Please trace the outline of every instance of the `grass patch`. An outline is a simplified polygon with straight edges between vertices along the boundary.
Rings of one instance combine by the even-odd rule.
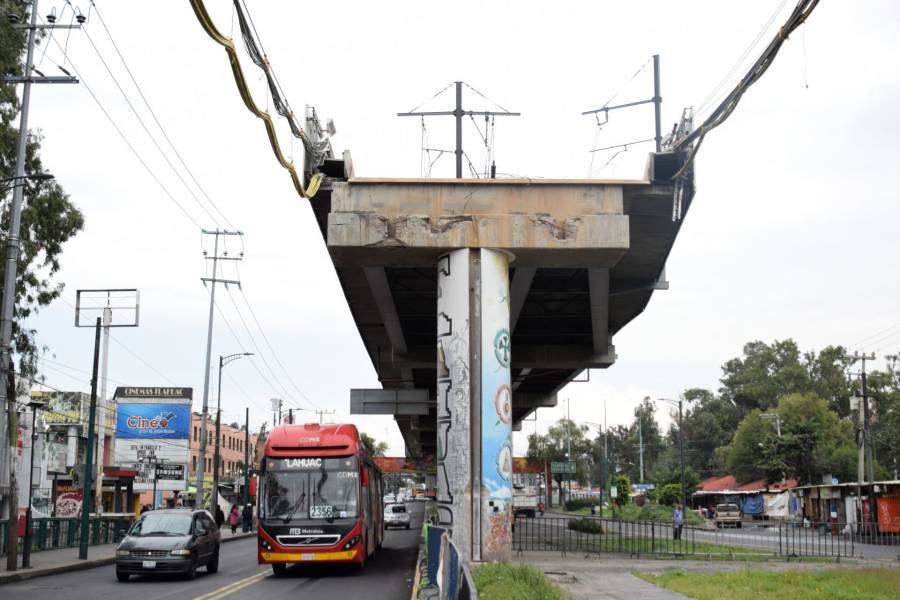
[[[636,573],[638,577],[654,584],[699,600],[717,600],[721,598],[732,600],[746,600],[764,598],[768,600],[819,600],[823,598],[835,600],[866,599],[870,600],[895,599],[900,595],[900,569],[829,569],[821,571],[793,571],[775,572],[759,570],[748,570],[730,573],[705,574],[689,573],[682,570],[670,570],[660,575]]]
[[[480,600],[563,600],[567,598],[560,589],[555,585],[538,569],[525,565],[512,565],[505,563],[493,563],[478,565],[472,573]]]

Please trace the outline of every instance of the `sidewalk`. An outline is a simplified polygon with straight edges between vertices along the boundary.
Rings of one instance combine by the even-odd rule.
[[[87,569],[114,564],[116,544],[106,544],[88,547],[88,560],[78,559],[79,547],[33,552],[31,556],[31,568],[27,569],[18,568],[15,572],[6,571],[6,556],[0,556],[0,584],[74,571]],[[225,528],[221,536],[221,543],[247,538],[256,536],[256,532],[230,534]],[[21,566],[21,553],[17,559]]]

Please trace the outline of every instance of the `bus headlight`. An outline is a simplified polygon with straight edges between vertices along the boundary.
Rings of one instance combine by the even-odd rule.
[[[359,543],[360,539],[361,539],[359,535],[357,535],[348,540],[343,547],[344,550],[348,550],[354,546]]]
[[[270,551],[273,549],[270,543],[265,539],[261,537],[258,538],[259,542],[259,545],[263,547],[265,550]]]

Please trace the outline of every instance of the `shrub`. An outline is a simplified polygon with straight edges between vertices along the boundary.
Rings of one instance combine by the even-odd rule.
[[[566,501],[566,510],[570,511],[574,511],[578,510],[582,508],[590,508],[593,503],[599,505],[600,501],[599,499],[580,498],[576,498],[574,499],[570,499]]]
[[[567,525],[568,529],[585,533],[596,534],[608,533],[602,526],[601,522],[594,519],[582,518],[580,519],[569,520]]]

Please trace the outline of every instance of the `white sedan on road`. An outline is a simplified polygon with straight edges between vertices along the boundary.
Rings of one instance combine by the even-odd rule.
[[[407,511],[405,504],[396,504],[389,504],[385,506],[385,528],[398,527],[408,529],[410,529],[410,515]]]

